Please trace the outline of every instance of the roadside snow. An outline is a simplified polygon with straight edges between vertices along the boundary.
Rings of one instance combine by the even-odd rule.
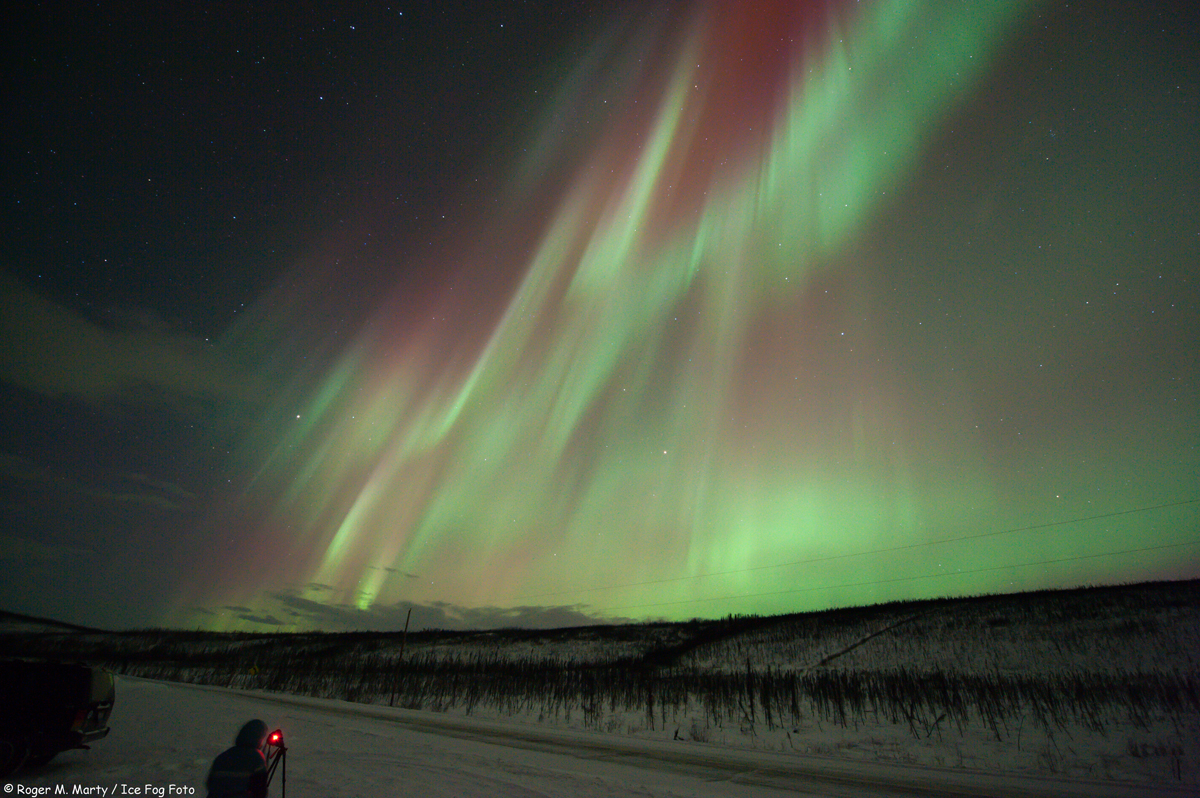
[[[641,739],[504,721],[450,716],[325,700],[120,678],[111,734],[88,751],[65,752],[44,769],[22,774],[4,790],[6,795],[66,794],[119,795],[205,795],[203,782],[212,757],[229,745],[242,722],[255,716],[284,731],[290,748],[286,774],[287,795],[338,798],[389,796],[513,798],[520,796],[576,796],[583,798],[618,796],[770,797],[797,794],[853,797],[889,795],[1072,796],[1123,796],[1200,795],[1194,786],[1150,785],[1094,781],[1035,779],[971,769],[943,769],[758,750],[733,749],[694,741]],[[270,795],[281,795],[282,774],[276,774]]]

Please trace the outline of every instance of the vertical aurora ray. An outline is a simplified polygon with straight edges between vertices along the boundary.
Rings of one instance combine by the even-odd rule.
[[[247,441],[246,450],[266,452],[244,503],[267,507],[262,534],[295,553],[283,579],[332,587],[358,609],[402,601],[460,605],[583,604],[620,613],[668,616],[795,609],[801,602],[846,601],[845,594],[819,587],[935,572],[943,555],[959,570],[1012,558],[1008,542],[984,541],[954,550],[904,550],[869,562],[839,557],[870,548],[894,548],[978,528],[996,510],[992,485],[972,448],[914,432],[911,412],[893,397],[912,388],[886,366],[887,346],[872,326],[853,258],[860,232],[902,186],[932,129],[970,91],[1027,6],[1020,2],[930,4],[893,0],[818,21],[799,18],[794,5],[724,4],[693,13],[685,30],[663,34],[662,64],[634,90],[638,103],[617,104],[607,134],[571,160],[573,170],[494,326],[468,341],[441,321],[417,326],[388,301],[324,378],[282,439]],[[826,557],[818,574],[769,566]],[[885,585],[856,593],[867,601],[905,594]],[[982,578],[932,588],[970,592],[992,583]],[[749,596],[745,601],[670,604],[718,596]],[[782,592],[816,582],[802,598]]]

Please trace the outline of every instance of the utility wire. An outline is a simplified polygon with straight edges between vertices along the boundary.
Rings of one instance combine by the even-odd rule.
[[[812,587],[738,595],[629,605],[600,609],[601,612],[614,612],[626,610],[714,601],[729,601],[741,599],[783,595],[822,590],[832,590],[844,588],[869,586],[969,574],[1068,562],[1126,554],[1177,548],[1200,544],[1200,539],[1184,542],[1095,554],[997,566],[992,566],[968,570],[945,571],[938,573],[881,580]]]
[[[1073,519],[982,533],[978,533],[951,538],[907,544],[880,549],[819,557],[802,560],[756,566],[726,571],[699,574],[598,587],[575,589],[524,595],[518,598],[541,598],[569,594],[573,595],[602,591],[662,584],[719,576],[731,575],[769,569],[826,562],[848,558],[891,553],[929,546],[973,540],[1108,518],[1197,503],[1200,499],[1192,499]]]

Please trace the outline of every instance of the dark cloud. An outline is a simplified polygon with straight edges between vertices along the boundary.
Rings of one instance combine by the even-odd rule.
[[[587,604],[551,606],[526,605],[513,607],[454,608],[453,614],[460,618],[462,626],[456,628],[481,629],[513,627],[539,629],[547,629],[615,623],[634,623],[632,618],[602,618],[589,614]]]
[[[75,311],[41,295],[8,273],[0,270],[0,335],[6,343],[4,356],[0,361],[0,379],[46,397],[79,399],[86,403],[125,402],[161,403],[165,400],[202,397],[223,400],[257,401],[262,392],[247,375],[238,374],[222,361],[214,348],[201,338],[167,330],[160,325],[116,330],[96,324]]]
[[[327,604],[287,592],[277,592],[269,595],[269,599],[279,603],[287,612],[296,614],[298,625],[325,631],[370,630],[395,630],[403,628],[411,610],[410,630],[435,629],[458,630],[511,628],[547,629],[633,622],[631,618],[615,618],[594,614],[587,605],[525,605],[513,607],[467,607],[441,601],[424,604],[401,602],[390,605],[377,605],[365,610],[346,604]]]
[[[273,626],[283,626],[287,624],[272,615],[261,616],[250,614],[239,614],[237,617],[242,620],[254,623]]]
[[[270,593],[271,598],[288,608],[311,620],[340,621],[352,615],[357,611],[346,605],[328,605],[285,592]]]
[[[38,541],[10,534],[0,536],[0,562],[14,563],[16,567],[29,567],[35,564],[52,564],[63,565],[83,559],[90,559],[96,557],[96,552],[88,548],[63,543]]]
[[[402,576],[409,579],[416,579],[420,578],[418,574],[409,573],[393,567],[386,567],[374,566],[369,569],[372,570],[381,570],[388,573]]]
[[[133,504],[165,511],[177,511],[190,509],[197,499],[196,494],[166,480],[152,479],[140,474],[119,474],[106,485],[87,481],[82,478],[59,472],[16,455],[0,453],[0,475],[19,481],[36,482],[62,493],[78,494],[102,501],[126,504]],[[122,490],[123,483],[130,483],[145,490]]]

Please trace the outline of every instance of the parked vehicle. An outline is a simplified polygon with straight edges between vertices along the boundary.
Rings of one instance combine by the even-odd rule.
[[[0,661],[0,776],[11,775],[23,766],[42,766],[62,751],[75,748],[89,748],[88,744],[107,736],[110,730],[107,723],[115,701],[115,686],[112,674],[102,669],[78,664],[16,660]]]

